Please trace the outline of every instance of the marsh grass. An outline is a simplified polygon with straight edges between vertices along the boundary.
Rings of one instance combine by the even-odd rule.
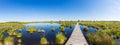
[[[6,37],[4,40],[4,45],[14,45],[14,39],[11,37]]]
[[[54,26],[53,28],[52,26],[51,31],[54,32],[55,30]]]
[[[0,41],[0,45],[3,45],[2,41]]]
[[[22,33],[18,33],[15,35],[19,38],[21,38],[22,37]]]
[[[3,32],[0,32],[0,40],[2,40],[3,36]]]
[[[43,45],[47,45],[48,43],[47,39],[44,37],[42,37],[40,41],[41,44]]]
[[[61,32],[64,32],[65,28],[64,26],[61,26],[60,29]]]
[[[85,25],[83,30],[86,32],[88,31],[88,27],[86,26]]]
[[[39,28],[38,30],[39,34],[41,31]]]
[[[90,45],[114,45],[115,44],[114,40],[108,35],[103,33],[96,34],[90,33],[86,35],[88,36],[87,37],[90,43]]]
[[[61,33],[60,33],[56,35],[56,43],[59,44],[64,44],[67,38]]]
[[[36,31],[36,27],[31,27],[26,30],[30,33],[34,33]]]

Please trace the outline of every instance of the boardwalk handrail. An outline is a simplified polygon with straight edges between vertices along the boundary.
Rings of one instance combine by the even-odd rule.
[[[77,23],[69,39],[68,40],[65,45],[88,45],[88,44],[80,28],[80,25]]]

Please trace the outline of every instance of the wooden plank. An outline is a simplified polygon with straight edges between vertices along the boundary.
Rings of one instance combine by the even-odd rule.
[[[69,39],[68,40],[65,45],[88,45],[88,44],[80,28],[80,25],[77,23]]]

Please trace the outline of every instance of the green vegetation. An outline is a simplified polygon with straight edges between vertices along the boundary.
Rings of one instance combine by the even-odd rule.
[[[63,26],[61,26],[60,29],[63,33],[65,29],[65,27]]]
[[[21,33],[17,33],[16,37],[17,36],[19,39],[20,37],[21,39],[22,35]]]
[[[62,25],[60,26],[70,27],[71,28],[73,24],[76,24],[76,22],[72,21],[60,21],[58,22]]]
[[[3,32],[0,32],[0,42],[2,40],[3,36]]]
[[[25,23],[17,22],[7,22],[5,23],[0,23],[0,40],[2,40],[4,39],[4,45],[14,45],[14,40],[11,36],[10,38],[9,36],[16,35],[17,35],[16,31],[25,27],[24,26]],[[8,34],[8,37],[4,38],[2,39],[3,35],[3,32],[7,32]]]
[[[41,31],[39,28],[38,30],[39,34]]]
[[[88,39],[90,43],[90,45],[114,45],[114,40],[108,35],[103,33],[99,33],[97,34],[87,34]]]
[[[14,30],[9,30],[7,31],[8,35],[11,35],[9,36],[13,35]]]
[[[14,39],[11,37],[6,37],[4,40],[4,44],[7,45],[14,45]]]
[[[120,22],[112,22],[106,21],[108,22],[102,21],[83,21],[79,22],[79,24],[84,25],[89,27],[93,27],[97,29],[97,31],[98,29],[97,34],[88,34],[87,38],[90,39],[88,41],[92,42],[89,44],[102,45],[116,45],[112,42],[114,42],[114,39],[119,39],[120,37],[120,30],[119,32],[120,28]],[[103,41],[108,40],[105,42]],[[107,39],[104,38],[109,38]],[[100,32],[100,36],[99,34]],[[104,33],[105,33],[105,34],[104,35]],[[94,40],[95,39],[97,40]]]
[[[14,39],[11,37],[7,37],[3,40],[5,41],[12,42],[14,42]]]
[[[23,45],[20,43],[16,44],[19,45]]]
[[[54,26],[53,28],[52,26],[51,31],[54,32],[55,30]]]
[[[2,41],[0,41],[0,45],[3,45]]]
[[[3,34],[4,30],[3,32],[2,27],[0,27],[0,41],[1,41],[3,37]]]
[[[76,21],[79,22],[80,22],[80,20]]]
[[[53,21],[50,21],[51,24],[53,24]]]
[[[13,32],[13,35],[17,35],[17,32]]]
[[[44,37],[42,39],[41,37],[40,43],[43,45],[47,45],[48,43],[47,39]]]
[[[15,35],[15,31],[20,29],[23,28],[24,28],[24,27],[23,23],[21,23],[15,22],[17,23],[13,22],[8,22],[6,23],[0,23],[0,25],[1,29],[0,27],[1,32],[5,32],[5,30],[8,34],[8,35],[12,36],[10,35]]]
[[[26,30],[30,33],[34,33],[36,31],[36,27],[31,27]]]
[[[17,30],[25,27],[24,26],[22,23],[0,23],[0,27],[5,27],[1,29],[5,31],[6,30],[7,31],[8,30],[12,30],[10,29],[15,30]]]
[[[116,38],[120,38],[120,32],[117,32],[116,34],[115,32]]]
[[[56,43],[59,44],[64,44],[67,38],[61,33],[60,33],[56,35]]]
[[[86,26],[84,26],[84,31],[87,32],[88,31],[88,27]]]
[[[120,37],[119,33],[120,33],[119,29],[120,31],[120,22],[102,22],[92,21],[94,22],[90,21],[92,22],[88,21],[89,22],[80,22],[79,24],[93,27],[101,31],[98,32],[102,32],[108,34],[110,36],[118,37],[119,38]]]

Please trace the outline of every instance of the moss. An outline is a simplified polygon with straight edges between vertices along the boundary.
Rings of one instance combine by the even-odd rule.
[[[67,38],[61,33],[60,33],[56,35],[56,43],[59,44],[64,44]]]
[[[41,39],[40,43],[43,44],[48,44],[48,42],[46,38],[44,37],[42,38]]]

